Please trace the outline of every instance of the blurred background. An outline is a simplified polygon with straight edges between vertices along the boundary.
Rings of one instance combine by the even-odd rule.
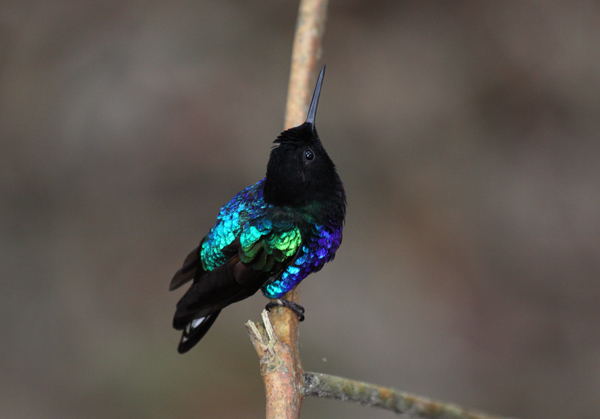
[[[600,48],[600,5],[596,2],[425,2],[353,0],[331,3],[322,53],[327,72],[318,114],[318,131],[346,186],[349,206],[343,244],[334,262],[302,283],[301,295],[308,317],[299,330],[304,369],[346,376],[494,412],[524,418],[596,418],[600,416]],[[175,353],[180,334],[170,328],[174,308],[183,291],[167,292],[172,274],[213,224],[220,207],[241,189],[263,178],[272,142],[282,129],[297,2],[189,1],[4,1],[0,5],[0,334],[0,418],[264,418],[264,393],[256,356],[242,323],[259,319],[266,300],[259,295],[225,310],[204,340],[184,357]],[[393,414],[335,401],[306,399],[303,406],[303,418],[388,418]]]

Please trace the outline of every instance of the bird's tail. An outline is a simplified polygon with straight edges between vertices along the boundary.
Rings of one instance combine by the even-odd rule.
[[[185,325],[180,342],[177,349],[180,354],[186,353],[188,351],[200,341],[210,328],[220,313],[220,310],[216,311],[203,317],[198,318],[191,321]]]
[[[177,304],[177,308],[173,320],[173,327],[177,330],[184,330],[178,349],[179,353],[184,353],[190,349],[205,335],[216,319],[222,309],[233,303],[253,295],[265,281],[265,273],[254,269],[241,263],[239,256],[235,255],[225,263],[212,271],[204,272],[202,276],[196,278],[191,286]]]

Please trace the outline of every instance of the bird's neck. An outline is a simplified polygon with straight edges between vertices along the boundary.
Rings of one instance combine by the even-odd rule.
[[[337,227],[343,225],[346,209],[346,203],[344,190],[340,182],[339,188],[330,191],[315,197],[315,199],[305,202],[300,205],[281,205],[277,207],[288,213],[295,214],[294,218],[301,220],[310,224],[329,225],[333,227]]]

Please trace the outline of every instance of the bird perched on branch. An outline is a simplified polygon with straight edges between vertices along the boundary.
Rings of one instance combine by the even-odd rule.
[[[345,191],[334,164],[324,149],[316,130],[315,119],[325,68],[320,72],[305,124],[283,131],[274,142],[267,168],[266,177],[237,194],[221,209],[215,225],[188,256],[169,284],[172,291],[193,279],[192,285],[178,302],[173,322],[173,328],[183,331],[178,348],[179,353],[186,353],[205,335],[224,307],[254,295],[260,288],[266,297],[272,299],[266,309],[281,306],[291,308],[303,320],[304,307],[280,298],[296,286],[309,274],[320,270],[325,263],[333,259],[341,241],[346,209]]]

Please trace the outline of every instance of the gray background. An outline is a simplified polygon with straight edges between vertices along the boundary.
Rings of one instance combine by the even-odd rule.
[[[305,369],[347,376],[520,418],[595,418],[600,416],[600,117],[600,8],[596,2],[421,2],[356,0],[331,3],[322,55],[328,67],[317,121],[320,134],[345,183],[349,205],[344,241],[335,261],[303,283],[301,294],[308,316],[299,332]],[[185,357],[175,353],[179,334],[170,328],[174,305],[183,292],[166,291],[172,274],[213,223],[220,206],[240,190],[263,177],[272,141],[281,132],[297,3],[224,1],[8,1],[0,3],[0,410],[2,418],[263,418],[264,394],[256,357],[242,323],[258,318],[266,300],[259,295],[225,311],[207,337]],[[302,417],[392,418],[392,414],[338,402],[307,399]]]

